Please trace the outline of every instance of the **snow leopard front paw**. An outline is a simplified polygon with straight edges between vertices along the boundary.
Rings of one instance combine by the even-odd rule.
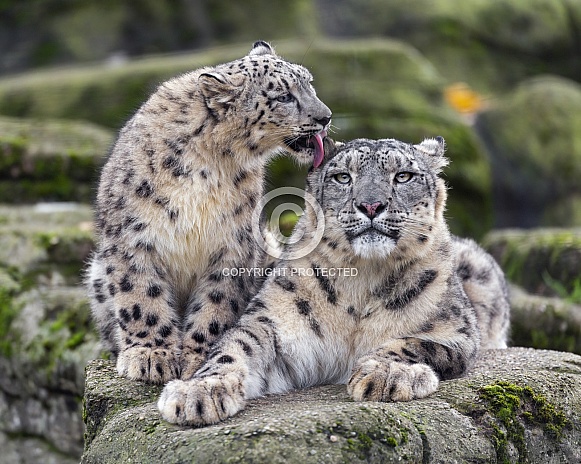
[[[244,388],[238,376],[231,374],[224,375],[214,375],[199,379],[192,379],[188,381],[175,380],[167,384],[163,390],[158,403],[158,408],[166,421],[181,425],[203,426],[217,423],[235,414],[244,408],[245,404]]]
[[[132,380],[138,380],[158,384],[162,384],[179,377],[179,362],[177,357],[171,350],[165,349],[156,349],[141,347],[131,347],[119,353],[117,360],[117,369],[119,374]]]
[[[201,353],[197,353],[193,351],[187,349],[183,349],[180,358],[180,379],[184,380],[188,380],[192,378],[197,370],[202,366],[206,359],[206,354]]]
[[[348,393],[357,401],[406,401],[426,397],[437,390],[439,382],[438,378],[432,369],[427,364],[409,364],[395,361],[383,362],[373,359],[369,359],[357,365],[348,384]]]

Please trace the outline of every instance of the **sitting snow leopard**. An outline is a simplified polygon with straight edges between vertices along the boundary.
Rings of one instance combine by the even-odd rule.
[[[327,383],[346,383],[350,395],[357,401],[405,401],[428,396],[436,390],[440,381],[460,376],[465,373],[481,349],[505,348],[509,321],[509,307],[504,276],[492,258],[472,241],[452,237],[443,216],[447,193],[439,173],[448,162],[444,155],[444,141],[441,137],[413,145],[391,139],[378,141],[358,139],[345,144],[318,170],[310,170],[306,189],[321,205],[325,221],[324,236],[313,252],[299,259],[289,260],[282,257],[273,273],[253,299],[236,327],[227,332],[212,350],[205,365],[189,380],[176,380],[167,384],[157,404],[163,417],[170,422],[197,426],[215,423],[235,414],[243,408],[247,399]],[[290,254],[313,236],[317,222],[315,209],[307,203],[306,211],[297,224],[285,253]],[[346,267],[358,270],[341,275],[338,270]]]
[[[210,345],[235,322],[256,290],[250,277],[224,280],[220,270],[225,266],[260,265],[261,255],[252,235],[251,212],[263,191],[265,164],[276,153],[289,152],[301,162],[321,163],[324,155],[322,140],[331,121],[331,110],[317,98],[308,69],[279,58],[266,42],[256,42],[248,55],[232,62],[191,72],[163,83],[124,127],[102,172],[96,203],[96,228],[98,244],[88,271],[87,282],[93,314],[104,343],[116,358],[118,372],[128,378],[163,383],[180,376],[191,377],[204,360]]]

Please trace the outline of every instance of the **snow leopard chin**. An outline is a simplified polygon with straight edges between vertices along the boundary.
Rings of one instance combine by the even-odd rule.
[[[386,236],[375,230],[372,230],[360,235],[353,240],[352,245],[355,255],[366,260],[381,260],[387,258],[393,251],[396,247],[396,241],[392,238]]]

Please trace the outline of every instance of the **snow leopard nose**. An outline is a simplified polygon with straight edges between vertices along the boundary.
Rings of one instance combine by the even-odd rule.
[[[331,121],[331,117],[323,117],[321,118],[313,118],[315,122],[323,126],[324,127],[326,127],[329,122]]]
[[[364,213],[368,218],[372,219],[382,212],[385,208],[385,205],[378,201],[373,203],[361,202],[357,207],[360,211]]]

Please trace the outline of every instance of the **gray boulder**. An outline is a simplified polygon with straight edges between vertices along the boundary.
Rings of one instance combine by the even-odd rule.
[[[550,297],[529,294],[514,285],[511,289],[511,342],[516,345],[537,348],[559,350],[581,354],[581,305],[573,303],[562,298]]]
[[[253,400],[243,412],[221,424],[197,429],[171,425],[161,419],[155,404],[161,388],[128,381],[117,376],[113,364],[107,361],[92,361],[87,368],[84,415],[87,431],[82,464],[101,464],[125,462],[153,463],[212,462],[300,463],[419,462],[427,463],[500,462],[572,463],[581,461],[581,357],[573,354],[520,348],[485,352],[466,378],[443,382],[437,393],[426,399],[404,403],[356,403],[349,398],[344,386],[326,386]]]
[[[113,134],[108,130],[87,122],[50,119],[46,120],[24,119],[0,117],[0,203],[32,203],[40,201],[79,201],[90,202],[94,199],[98,169],[102,164],[108,149],[113,141]]]
[[[81,404],[84,385],[84,367],[88,360],[99,356],[99,346],[97,336],[90,328],[88,306],[83,289],[70,287],[30,289],[9,299],[2,293],[0,310],[3,338],[0,347],[0,444],[2,451],[0,462],[8,464],[58,463],[65,464],[77,462],[82,450],[84,430],[81,413]]]
[[[564,227],[581,225],[581,149],[581,84],[557,76],[539,76],[522,82],[516,89],[494,103],[487,109],[478,115],[475,127],[490,155],[493,174],[493,197],[496,227],[524,227],[528,228],[541,226]]]
[[[501,229],[492,231],[484,237],[482,244],[493,256],[503,269],[511,284],[511,340],[514,345],[573,352],[581,355],[581,228],[538,228],[536,229]]]

